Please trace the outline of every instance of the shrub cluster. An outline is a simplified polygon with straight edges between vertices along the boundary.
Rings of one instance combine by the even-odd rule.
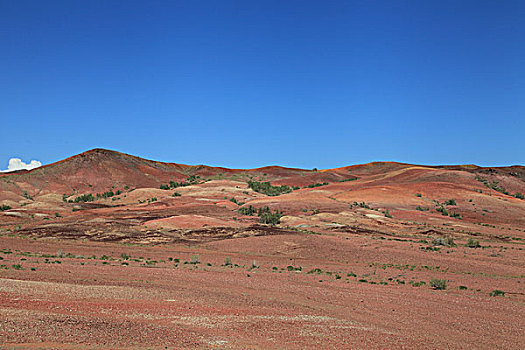
[[[260,217],[259,222],[263,224],[268,224],[273,225],[280,224],[280,219],[282,216],[281,212],[277,211],[276,209],[273,213],[268,206],[259,209],[258,213],[259,219]]]
[[[293,190],[293,189],[286,185],[278,186],[273,186],[268,182],[248,181],[248,187],[257,192],[265,194],[269,196],[277,196],[282,194],[289,193]]]

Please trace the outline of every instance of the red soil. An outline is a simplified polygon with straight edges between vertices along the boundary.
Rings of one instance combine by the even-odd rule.
[[[36,349],[163,349],[198,348],[207,349],[316,348],[363,349],[521,349],[524,342],[525,204],[517,192],[525,193],[525,167],[516,166],[503,168],[484,168],[473,166],[423,166],[386,162],[317,171],[274,167],[240,170],[155,162],[107,150],[94,150],[42,168],[0,176],[0,203],[12,207],[0,213],[0,348],[5,349],[31,348]],[[249,179],[300,187],[327,182],[324,186],[300,189],[278,196],[266,196],[247,187]],[[279,210],[284,214],[278,226],[257,225],[258,217],[241,215],[237,209],[251,205]],[[85,203],[70,203],[62,199],[111,191],[122,190],[122,194]],[[190,175],[199,176],[193,185],[166,190],[158,189],[161,184],[186,181]],[[436,290],[430,286],[430,279],[446,280],[446,290]],[[467,247],[467,240],[479,240],[480,248]],[[504,292],[504,296],[490,296],[496,289]],[[224,265],[227,257],[233,265]]]

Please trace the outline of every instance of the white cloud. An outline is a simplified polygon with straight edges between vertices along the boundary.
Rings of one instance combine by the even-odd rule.
[[[17,158],[11,158],[9,161],[7,170],[3,170],[0,172],[7,172],[24,169],[29,170],[42,166],[42,162],[35,160],[31,160],[29,164],[23,162],[21,159]]]

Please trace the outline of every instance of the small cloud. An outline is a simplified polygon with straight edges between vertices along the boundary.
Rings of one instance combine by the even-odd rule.
[[[30,170],[42,166],[42,162],[35,160],[31,160],[29,164],[23,162],[21,159],[17,158],[11,158],[9,161],[7,170],[3,170],[0,172],[9,172],[19,170]]]

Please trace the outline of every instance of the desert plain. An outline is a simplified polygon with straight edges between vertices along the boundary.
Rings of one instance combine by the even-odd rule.
[[[525,167],[433,166],[380,162],[330,169],[297,169],[274,166],[246,170],[156,162],[113,151],[95,149],[37,169],[0,174],[0,349],[522,349],[525,342]]]

